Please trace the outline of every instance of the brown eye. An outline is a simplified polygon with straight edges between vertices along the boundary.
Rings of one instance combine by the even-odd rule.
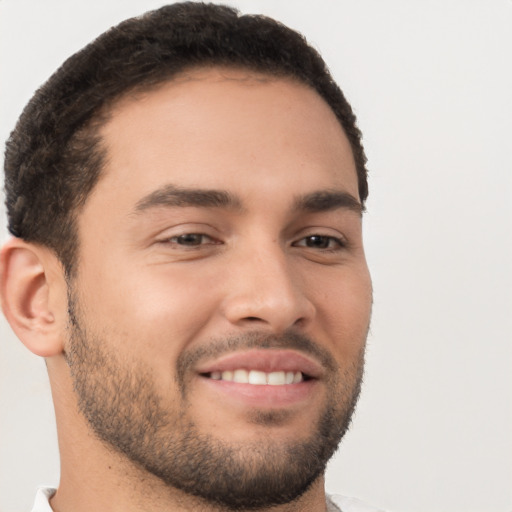
[[[299,241],[294,245],[298,246],[305,247],[316,249],[333,249],[342,248],[344,245],[341,240],[334,237],[321,235],[312,235],[304,238]]]
[[[307,237],[305,240],[306,242],[306,246],[308,247],[324,249],[328,248],[331,242],[331,238],[330,237],[314,235],[314,236]]]
[[[211,242],[211,238],[206,235],[202,234],[192,233],[189,233],[172,238],[171,240],[179,245],[186,246],[198,246],[204,243]]]

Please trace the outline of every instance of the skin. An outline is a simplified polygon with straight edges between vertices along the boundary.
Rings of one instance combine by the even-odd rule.
[[[94,335],[125,368],[150,368],[154,389],[170,412],[178,410],[202,432],[221,442],[243,447],[272,439],[282,444],[311,437],[328,399],[329,371],[316,357],[293,348],[289,350],[309,358],[321,369],[309,391],[294,399],[277,400],[270,390],[268,397],[247,398],[236,387],[230,395],[220,391],[193,366],[184,373],[186,401],[175,369],[181,355],[206,348],[219,340],[252,334],[279,338],[289,331],[309,338],[328,355],[347,389],[355,388],[371,314],[371,283],[363,248],[356,171],[349,143],[332,111],[314,90],[290,80],[270,78],[235,69],[195,70],[148,93],[126,97],[113,106],[102,134],[108,156],[105,171],[79,215],[80,256],[73,288],[81,318]],[[69,322],[67,316],[67,289],[62,269],[50,251],[14,240],[2,252],[4,310],[19,336],[33,351],[47,358],[56,410],[62,466],[60,487],[50,504],[57,511],[103,510],[217,510],[212,506],[169,487],[99,441],[78,409],[69,363]],[[155,192],[181,189],[226,191],[236,202],[228,206],[194,206],[155,204]],[[297,502],[270,510],[326,510],[322,475]],[[297,206],[298,198],[324,191],[355,199],[317,212]],[[33,275],[30,306],[11,306],[14,277],[30,267]],[[256,421],[255,412],[273,415],[278,421]],[[182,237],[189,234],[205,234],[186,246]],[[29,313],[34,320],[21,327],[19,318]],[[228,353],[239,354],[248,349],[233,346]],[[207,368],[216,357],[200,361]]]

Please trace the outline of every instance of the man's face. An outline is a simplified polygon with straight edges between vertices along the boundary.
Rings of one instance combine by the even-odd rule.
[[[197,70],[144,95],[126,98],[116,105],[102,132],[107,155],[104,173],[79,216],[80,256],[77,276],[70,287],[72,336],[66,351],[80,407],[98,436],[133,462],[173,486],[228,507],[257,507],[296,498],[321,474],[347,426],[358,394],[371,307],[371,284],[363,250],[356,171],[349,143],[332,111],[314,91],[294,82],[230,70]]]

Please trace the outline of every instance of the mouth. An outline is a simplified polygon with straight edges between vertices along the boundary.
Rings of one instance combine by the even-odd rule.
[[[271,349],[254,349],[249,351],[232,353],[208,362],[196,368],[196,373],[207,390],[212,401],[219,400],[224,404],[228,403],[252,407],[277,408],[295,406],[308,403],[320,390],[319,381],[323,380],[325,371],[321,364],[312,358],[293,350]]]
[[[203,377],[219,381],[225,381],[243,384],[281,386],[300,383],[309,380],[322,378],[324,373],[322,365],[315,360],[297,351],[277,349],[254,349],[246,351],[230,353],[210,362],[206,362],[195,370]]]

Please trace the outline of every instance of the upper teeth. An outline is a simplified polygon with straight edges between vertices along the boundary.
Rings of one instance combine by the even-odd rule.
[[[303,380],[303,376],[301,372],[283,371],[279,371],[267,373],[265,372],[253,370],[249,371],[244,369],[239,369],[232,371],[215,371],[210,373],[210,378],[216,380],[231,381],[237,383],[241,383],[257,385],[276,385],[293,384],[301,382]]]

